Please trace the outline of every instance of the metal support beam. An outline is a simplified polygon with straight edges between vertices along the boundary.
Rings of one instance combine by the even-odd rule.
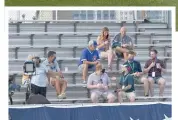
[[[59,68],[62,69],[62,61],[64,60],[58,60]]]
[[[61,40],[62,42],[61,36],[62,38],[63,34],[59,34],[58,37],[58,44],[61,45]]]
[[[20,24],[23,22],[17,22],[17,33],[20,33]]]
[[[119,70],[119,67],[120,59],[117,59],[116,65],[117,63],[116,67],[116,70]]]
[[[163,61],[165,66],[165,70],[167,67],[167,63],[168,59],[164,59]]]
[[[148,44],[154,44],[154,43],[153,39],[152,39],[155,34],[153,33],[151,33],[150,36],[150,43]]]
[[[87,89],[87,97],[90,98],[90,89]]]
[[[164,56],[167,56],[167,47],[165,45],[164,50]]]
[[[15,50],[15,59],[18,59],[18,53],[19,47],[16,47]]]
[[[138,39],[137,41],[138,37],[138,34],[136,32],[135,37],[135,44],[138,44]]]
[[[73,84],[76,84],[76,73],[73,73],[72,76],[73,80],[72,81]]]
[[[127,21],[121,21],[121,27],[123,27],[126,22]]]
[[[168,54],[168,48],[172,48],[169,46],[165,46],[164,49],[164,56],[166,57],[170,57],[171,56],[169,52]]]
[[[31,34],[30,37],[30,45],[33,46],[34,44],[34,40],[33,42],[34,36],[34,34]]]
[[[47,58],[47,51],[48,47],[44,47],[44,57]]]
[[[92,34],[88,34],[87,39],[88,37],[88,43],[91,39]]]
[[[76,58],[76,51],[77,47],[75,45],[73,48],[73,58]]]
[[[135,32],[137,32],[138,32],[138,23],[135,22],[134,24],[135,26]],[[135,44],[137,44],[138,40],[137,39],[138,35],[137,37],[138,34],[136,33],[135,36]]]
[[[46,21],[45,24],[44,32],[48,32],[48,23],[51,23],[48,21]]]
[[[74,22],[74,32],[77,32],[77,24],[80,22]]]

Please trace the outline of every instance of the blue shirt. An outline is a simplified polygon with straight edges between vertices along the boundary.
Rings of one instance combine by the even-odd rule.
[[[80,58],[79,65],[79,67],[82,63],[83,65],[83,61],[87,61],[92,62],[99,60],[100,58],[99,59],[99,54],[97,50],[91,51],[90,52],[89,48],[85,48],[82,50],[82,54]],[[91,64],[89,67],[92,66]]]
[[[48,69],[46,68],[47,67],[42,64],[41,63],[39,67],[36,67],[36,75],[33,75],[31,81],[31,83],[37,86],[42,87],[46,87],[47,85],[47,77],[46,73],[48,72]]]

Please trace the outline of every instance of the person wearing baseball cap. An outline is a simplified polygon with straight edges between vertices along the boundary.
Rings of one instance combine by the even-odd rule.
[[[86,82],[88,71],[95,71],[95,67],[99,62],[100,59],[98,51],[96,50],[97,44],[97,42],[92,40],[90,40],[88,44],[88,47],[87,47],[82,50],[82,52],[78,66],[80,72],[82,72],[83,85],[84,84],[86,84]]]
[[[137,84],[145,84],[143,85],[144,87],[144,96],[147,97],[148,95],[148,81],[143,77],[144,73],[142,70],[140,62],[134,59],[134,58],[136,55],[137,54],[133,51],[131,49],[128,53],[128,60],[123,64],[131,67],[130,75],[131,74],[133,74],[134,78],[134,83]]]
[[[123,75],[120,80],[118,86],[117,93],[118,91],[118,102],[121,102],[119,103],[123,102],[123,98],[125,97],[129,99],[130,102],[134,102],[135,100],[135,95],[136,97],[134,90],[135,92],[134,84],[134,80],[133,75],[129,74],[131,70],[131,67],[126,65],[123,65],[122,67]]]

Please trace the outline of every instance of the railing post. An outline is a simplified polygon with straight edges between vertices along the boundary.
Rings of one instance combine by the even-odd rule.
[[[63,34],[59,34],[58,37],[58,44],[61,45],[61,40],[62,42],[61,36],[62,38]]]
[[[76,73],[73,73],[72,76],[73,80],[72,81],[73,84],[76,84]]]
[[[88,43],[91,39],[92,34],[88,34],[87,39],[88,37]]]
[[[45,28],[44,32],[48,32],[48,26],[47,25],[51,22],[47,21],[45,23]]]
[[[23,22],[17,22],[17,33],[20,33],[20,24]]]
[[[47,58],[47,51],[48,47],[44,47],[44,57]]]
[[[76,58],[76,50],[77,46],[74,46],[73,49],[73,58]]]
[[[152,39],[155,34],[153,33],[151,33],[150,36],[150,44],[154,44],[153,40]]]
[[[18,53],[19,47],[16,47],[15,50],[15,59],[18,59]]]
[[[87,97],[90,98],[90,89],[87,88]]]
[[[117,59],[116,65],[117,63],[116,67],[116,70],[119,70],[119,67],[120,59]]]
[[[77,24],[80,22],[77,21],[75,22],[74,23],[74,32],[77,32]]]
[[[62,61],[64,60],[58,60],[59,68],[62,69]]]
[[[30,45],[33,46],[34,44],[34,39],[33,41],[34,37],[34,34],[31,34],[30,37]]]

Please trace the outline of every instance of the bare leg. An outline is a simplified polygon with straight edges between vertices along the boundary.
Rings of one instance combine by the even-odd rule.
[[[128,59],[128,54],[127,53],[123,53],[125,63]]]
[[[59,80],[55,78],[51,78],[50,81],[51,85],[55,87],[57,95],[60,95],[61,93]]]
[[[67,81],[66,80],[62,80],[61,83],[61,93],[65,93],[67,85]]]
[[[115,96],[113,94],[109,94],[107,97],[108,101],[108,103],[113,103],[115,100]]]
[[[121,92],[118,92],[118,102],[121,103],[123,102],[123,98],[124,94],[121,90]]]
[[[83,76],[82,77],[83,81],[86,81],[87,77],[88,69],[88,64],[83,64]]]
[[[158,82],[159,88],[160,90],[159,95],[162,96],[163,96],[164,89],[165,87],[165,82],[166,84],[165,79],[161,78],[160,78]]]
[[[94,91],[91,95],[91,101],[94,103],[98,103],[98,97],[99,97],[97,93],[95,92]]]
[[[130,93],[128,97],[129,97],[129,101],[131,102],[135,102],[135,93],[131,92],[133,93]]]
[[[126,48],[116,47],[116,52],[126,53],[130,50],[124,49]]]
[[[143,77],[141,79],[141,83],[143,83],[144,89],[144,94],[145,96],[148,95],[149,91],[149,83],[147,78]]]
[[[112,70],[112,62],[115,56],[114,52],[112,50],[108,50],[108,68],[109,66]]]
[[[154,85],[154,81],[153,78],[149,77],[148,80],[149,84],[149,88],[151,96],[154,96],[154,87],[153,89]]]
[[[61,93],[60,81],[57,79],[56,78],[55,85],[56,91],[59,96]]]

